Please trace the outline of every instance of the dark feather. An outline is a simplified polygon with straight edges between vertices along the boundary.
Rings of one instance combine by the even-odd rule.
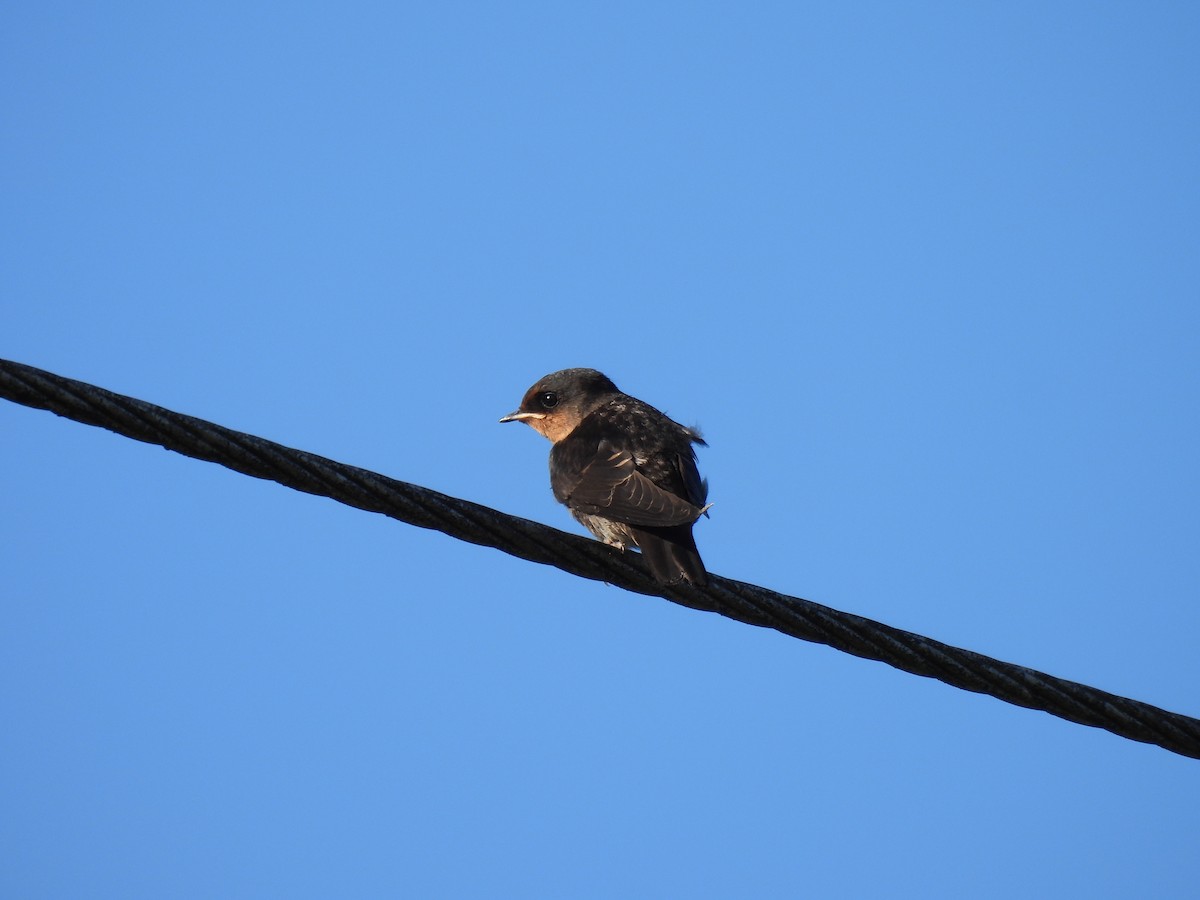
[[[707,573],[696,547],[691,525],[660,529],[631,528],[634,538],[653,576],[661,583],[673,584],[683,581],[700,586],[707,585]]]
[[[592,460],[585,465],[576,480],[570,478],[568,473],[562,472],[554,485],[556,497],[571,508],[588,514],[608,516],[635,526],[670,526],[692,523],[700,514],[700,508],[657,485],[639,471],[629,451],[617,449],[605,439],[600,443]]]

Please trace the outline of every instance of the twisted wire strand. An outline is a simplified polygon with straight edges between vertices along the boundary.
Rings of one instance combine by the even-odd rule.
[[[762,587],[713,575],[706,587],[659,585],[650,577],[639,556],[467,501],[279,444],[15,362],[0,359],[0,397],[220,465],[256,477],[488,547],[574,574],[779,632],[975,692],[1200,759],[1200,720],[984,655]]]

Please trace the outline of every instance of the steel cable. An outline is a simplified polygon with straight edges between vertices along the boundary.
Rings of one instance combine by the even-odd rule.
[[[657,585],[649,576],[639,556],[476,504],[279,444],[15,362],[0,360],[0,397],[40,409],[260,478],[366,510],[581,576],[777,631],[958,687],[1158,746],[1185,756],[1200,758],[1200,720],[979,654],[864,618],[732,579],[712,575],[707,587]]]

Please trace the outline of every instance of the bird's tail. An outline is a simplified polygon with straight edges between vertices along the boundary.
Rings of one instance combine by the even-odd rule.
[[[652,574],[657,581],[664,584],[675,584],[683,581],[699,586],[707,585],[707,573],[695,544],[691,524],[681,526],[658,528],[649,527],[632,529],[633,535]]]

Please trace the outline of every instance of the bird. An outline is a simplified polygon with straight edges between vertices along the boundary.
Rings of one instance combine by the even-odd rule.
[[[552,442],[549,460],[552,494],[599,540],[623,551],[633,546],[639,549],[657,583],[672,585],[684,582],[698,586],[706,586],[708,578],[691,530],[700,515],[708,515],[708,482],[700,477],[693,445],[707,446],[698,429],[683,426],[648,404],[620,391],[608,376],[591,368],[569,368],[546,375],[527,390],[518,408],[499,419],[500,423],[522,421]]]

